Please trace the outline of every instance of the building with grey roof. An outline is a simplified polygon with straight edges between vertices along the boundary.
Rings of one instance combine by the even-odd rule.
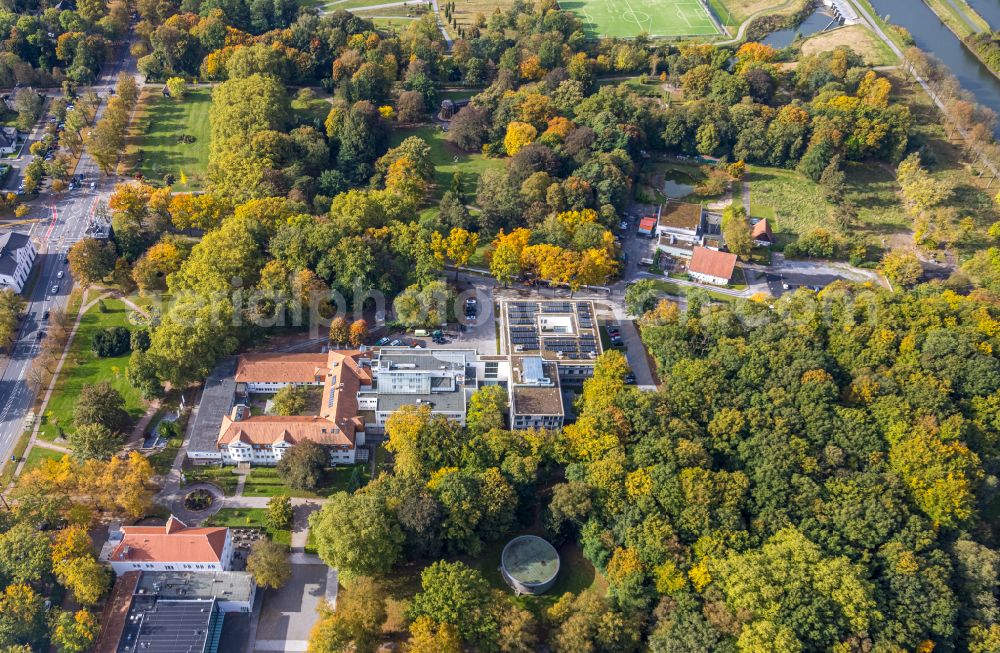
[[[0,289],[10,288],[18,294],[22,291],[31,271],[32,266],[37,254],[36,250],[28,234],[13,231],[0,234]]]
[[[434,413],[464,424],[468,398],[478,388],[480,376],[486,376],[485,366],[479,359],[475,350],[449,349],[434,349],[424,350],[405,348],[386,347],[381,349],[371,361],[372,385],[358,392],[358,411],[370,411],[374,416],[373,431],[381,430],[390,416],[404,405],[427,406]]]
[[[229,357],[220,362],[206,380],[199,405],[190,429],[190,439],[187,449],[187,457],[196,462],[222,462],[222,453],[217,444],[220,425],[224,417],[230,413],[234,405],[237,386],[235,376],[237,361],[236,357]]]
[[[511,358],[510,402],[510,425],[512,429],[523,429],[538,428],[553,429],[562,427],[565,419],[565,412],[560,384],[558,367],[555,363],[536,356]]]
[[[232,613],[249,614],[253,609],[256,587],[250,574],[243,572],[136,572],[119,575],[103,613],[101,634],[93,649],[95,653],[217,653],[226,615]]]

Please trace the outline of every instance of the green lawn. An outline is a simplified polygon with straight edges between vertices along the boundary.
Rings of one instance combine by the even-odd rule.
[[[173,438],[167,441],[167,445],[161,450],[149,456],[149,460],[154,469],[157,474],[165,474],[169,472],[172,467],[178,452],[183,442],[183,438]]]
[[[823,197],[819,185],[794,170],[755,166],[749,166],[746,180],[750,183],[751,206],[752,217],[768,218],[772,223],[772,229],[780,240],[787,242],[805,231],[818,226],[828,226],[828,211],[829,205]]]
[[[130,355],[108,358],[99,358],[91,349],[93,338],[98,331],[108,327],[121,326],[131,329],[127,317],[131,310],[119,300],[104,299],[107,312],[101,313],[99,305],[95,304],[84,314],[51,398],[46,410],[44,422],[40,430],[41,438],[52,441],[62,433],[73,432],[73,412],[78,395],[84,386],[106,381],[119,391],[125,400],[126,409],[133,420],[139,419],[144,413],[146,404],[139,392],[128,383],[124,374]]]
[[[140,106],[137,121],[141,130],[137,143],[138,153],[141,158],[138,168],[146,177],[155,182],[161,182],[167,173],[175,176],[174,190],[199,190],[204,184],[207,167],[210,138],[209,110],[211,103],[211,91],[207,89],[192,89],[181,102],[153,93],[146,95]],[[193,142],[187,143],[180,141],[183,136],[193,137]],[[187,186],[180,183],[181,172],[187,177]]]
[[[293,489],[287,485],[276,469],[265,467],[256,467],[252,468],[243,490],[243,496],[271,497],[282,495],[293,497],[308,498],[327,497],[336,492],[349,490],[354,469],[359,468],[361,476],[361,486],[369,481],[369,465],[360,463],[352,466],[339,466],[327,469],[321,486],[315,492]]]
[[[719,32],[703,5],[697,0],[564,0],[559,3],[560,9],[573,11],[579,17],[588,36],[593,37],[634,37],[643,32],[652,37],[716,36]]]
[[[439,198],[451,187],[452,177],[457,172],[462,173],[462,191],[467,197],[475,193],[479,175],[490,168],[502,168],[505,162],[501,159],[490,159],[478,153],[466,153],[445,140],[447,134],[434,125],[408,129],[395,129],[390,137],[390,147],[398,146],[406,137],[418,136],[430,145],[435,169],[435,197]]]
[[[664,280],[655,280],[654,284],[657,289],[669,295],[680,297],[684,297],[691,291],[702,292],[708,295],[710,299],[725,302],[735,302],[739,297],[713,291],[707,288],[701,287],[697,288],[688,286],[681,286],[675,283]]]
[[[292,109],[301,122],[312,125],[318,125],[319,129],[324,130],[323,124],[328,115],[332,105],[327,99],[321,98],[316,98],[308,102],[301,102],[297,100],[292,100]]]
[[[823,196],[821,187],[796,171],[750,165],[747,177],[751,193],[751,215],[757,218],[768,218],[781,246],[792,241],[800,234],[819,227],[837,231],[837,226],[831,222],[829,212],[832,206]],[[890,167],[873,162],[847,162],[845,166],[845,197],[858,208],[856,233],[874,245],[878,245],[883,235],[906,230],[910,223],[897,195],[898,187],[894,172]]]
[[[185,485],[191,485],[204,482],[213,484],[219,487],[228,496],[234,495],[238,481],[238,477],[234,472],[234,467],[217,467],[209,465],[195,466],[190,469],[184,469]]]
[[[233,528],[241,527],[246,528],[260,528],[266,530],[269,536],[276,542],[290,546],[291,536],[291,531],[283,529],[279,530],[272,530],[266,526],[265,521],[267,510],[263,508],[223,508],[206,520],[205,526],[225,526]]]
[[[46,460],[60,460],[65,454],[62,452],[38,446],[34,446],[30,451],[27,457],[22,473],[26,473],[41,465]]]
[[[2,472],[0,472],[0,489],[5,488],[13,480],[18,460],[24,455],[24,451],[26,450],[31,438],[31,431],[27,430],[20,436],[15,444],[12,454],[14,457],[14,462],[8,459],[4,461]]]
[[[506,543],[516,535],[512,535],[501,541],[487,545],[478,557],[464,562],[480,571],[488,582],[495,588],[505,592],[515,604],[540,616],[544,610],[550,607],[566,592],[577,594],[591,587],[603,591],[608,587],[603,577],[590,562],[585,559],[579,547],[574,543],[569,543],[559,547],[560,565],[559,575],[553,587],[543,595],[535,596],[526,595],[516,596],[504,581],[499,570],[502,551]]]

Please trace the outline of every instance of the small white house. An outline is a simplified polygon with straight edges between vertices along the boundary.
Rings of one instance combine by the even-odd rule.
[[[17,150],[21,140],[19,132],[16,128],[9,126],[0,127],[0,153],[7,155],[12,154]]]
[[[728,285],[732,279],[737,259],[735,254],[698,246],[694,248],[692,258],[688,270],[689,276],[699,282],[722,286]]]
[[[19,232],[8,232],[0,235],[0,290],[11,287],[17,294],[22,291],[31,271],[37,252],[29,236]]]

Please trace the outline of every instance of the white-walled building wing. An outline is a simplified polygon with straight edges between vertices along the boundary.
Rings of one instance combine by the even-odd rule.
[[[28,235],[20,232],[7,232],[0,235],[0,289],[11,288],[18,294],[22,291],[30,273],[37,254],[35,247]]]

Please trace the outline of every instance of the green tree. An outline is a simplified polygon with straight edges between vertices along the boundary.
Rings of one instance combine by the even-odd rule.
[[[493,429],[502,429],[504,425],[504,417],[508,404],[508,396],[506,390],[501,386],[497,385],[483,386],[470,396],[466,419],[467,427],[471,433],[484,433]]]
[[[183,101],[187,92],[187,83],[183,78],[175,77],[171,77],[165,83],[171,98],[178,102]]]
[[[155,364],[144,351],[133,351],[125,370],[126,380],[134,387],[139,390],[143,397],[148,400],[160,396],[163,392],[163,387],[158,377]]]
[[[75,279],[84,286],[102,282],[114,269],[116,255],[114,247],[110,242],[91,238],[84,238],[71,246],[68,255],[70,269]]]
[[[73,451],[73,455],[77,460],[84,461],[93,459],[108,460],[122,447],[122,438],[108,429],[103,423],[87,423],[79,426],[67,437]]]
[[[27,585],[20,583],[8,584],[0,596],[0,647],[5,648],[27,644],[32,646],[31,650],[40,650],[34,646],[39,643],[46,633],[44,598]]]
[[[894,284],[905,287],[910,287],[916,284],[923,273],[922,265],[914,252],[887,251],[883,258],[880,265],[881,272]]]
[[[258,586],[278,589],[284,586],[291,577],[292,572],[291,565],[288,555],[288,547],[282,544],[277,543],[268,538],[262,538],[255,542],[247,559],[246,569],[253,577]]]
[[[388,440],[385,444],[386,448],[394,454],[394,471],[401,476],[426,477],[433,471],[442,467],[453,466],[457,463],[464,438],[461,427],[441,415],[432,414],[429,406],[404,405],[392,413],[386,423],[386,432]]]
[[[290,497],[286,495],[279,495],[270,498],[267,505],[266,522],[270,530],[288,530],[292,528],[294,515]]]
[[[60,653],[85,653],[91,649],[99,631],[99,625],[97,619],[87,610],[83,609],[76,612],[57,610],[51,620],[51,642]]]
[[[415,595],[406,615],[413,620],[426,617],[438,623],[450,624],[456,626],[464,641],[481,646],[489,646],[497,637],[497,625],[493,615],[489,609],[490,597],[489,585],[479,572],[460,562],[438,561],[427,567],[421,573],[421,592]]]
[[[273,397],[272,412],[277,415],[289,416],[290,415],[301,415],[306,408],[309,395],[309,391],[307,388],[293,385],[287,385],[279,390]]]
[[[74,424],[78,427],[89,424],[98,424],[103,426],[112,433],[121,433],[130,420],[125,408],[125,402],[120,393],[107,382],[101,382],[96,384],[84,385],[80,392],[76,402],[74,413]]]
[[[824,648],[843,640],[848,634],[867,631],[876,615],[873,587],[862,577],[859,569],[846,558],[825,556],[821,550],[792,527],[779,531],[759,549],[740,554],[733,554],[718,563],[715,574],[732,610],[746,610],[750,614],[771,616],[771,624],[751,625],[755,639],[765,630],[771,630],[789,642],[800,641],[805,649]]]
[[[749,257],[753,246],[750,228],[744,208],[731,205],[723,211],[722,220],[722,233],[728,250],[745,260]]]
[[[640,317],[655,307],[659,300],[660,293],[657,288],[654,280],[650,279],[641,279],[629,285],[625,292],[625,305],[631,315]]]
[[[309,521],[315,536],[318,552],[325,563],[338,569],[343,579],[348,582],[357,577],[388,572],[401,557],[404,535],[395,516],[382,497],[366,488],[352,495],[345,492],[339,492],[331,496],[321,510],[311,515]]]
[[[442,281],[432,281],[422,286],[415,284],[408,287],[394,299],[393,305],[397,320],[407,327],[428,326],[438,326],[446,323],[448,304],[451,298],[451,294],[446,284]]]
[[[5,533],[0,534],[0,584],[6,585],[20,583],[38,585],[47,578],[51,570],[49,541],[46,535],[27,523],[18,523]]]
[[[0,290],[0,349],[6,349],[13,345],[25,303],[21,297],[10,288]]]
[[[325,447],[311,440],[304,440],[286,449],[277,466],[278,473],[288,482],[290,487],[302,490],[313,490],[317,488],[322,480],[325,468],[330,464],[329,453]]]

